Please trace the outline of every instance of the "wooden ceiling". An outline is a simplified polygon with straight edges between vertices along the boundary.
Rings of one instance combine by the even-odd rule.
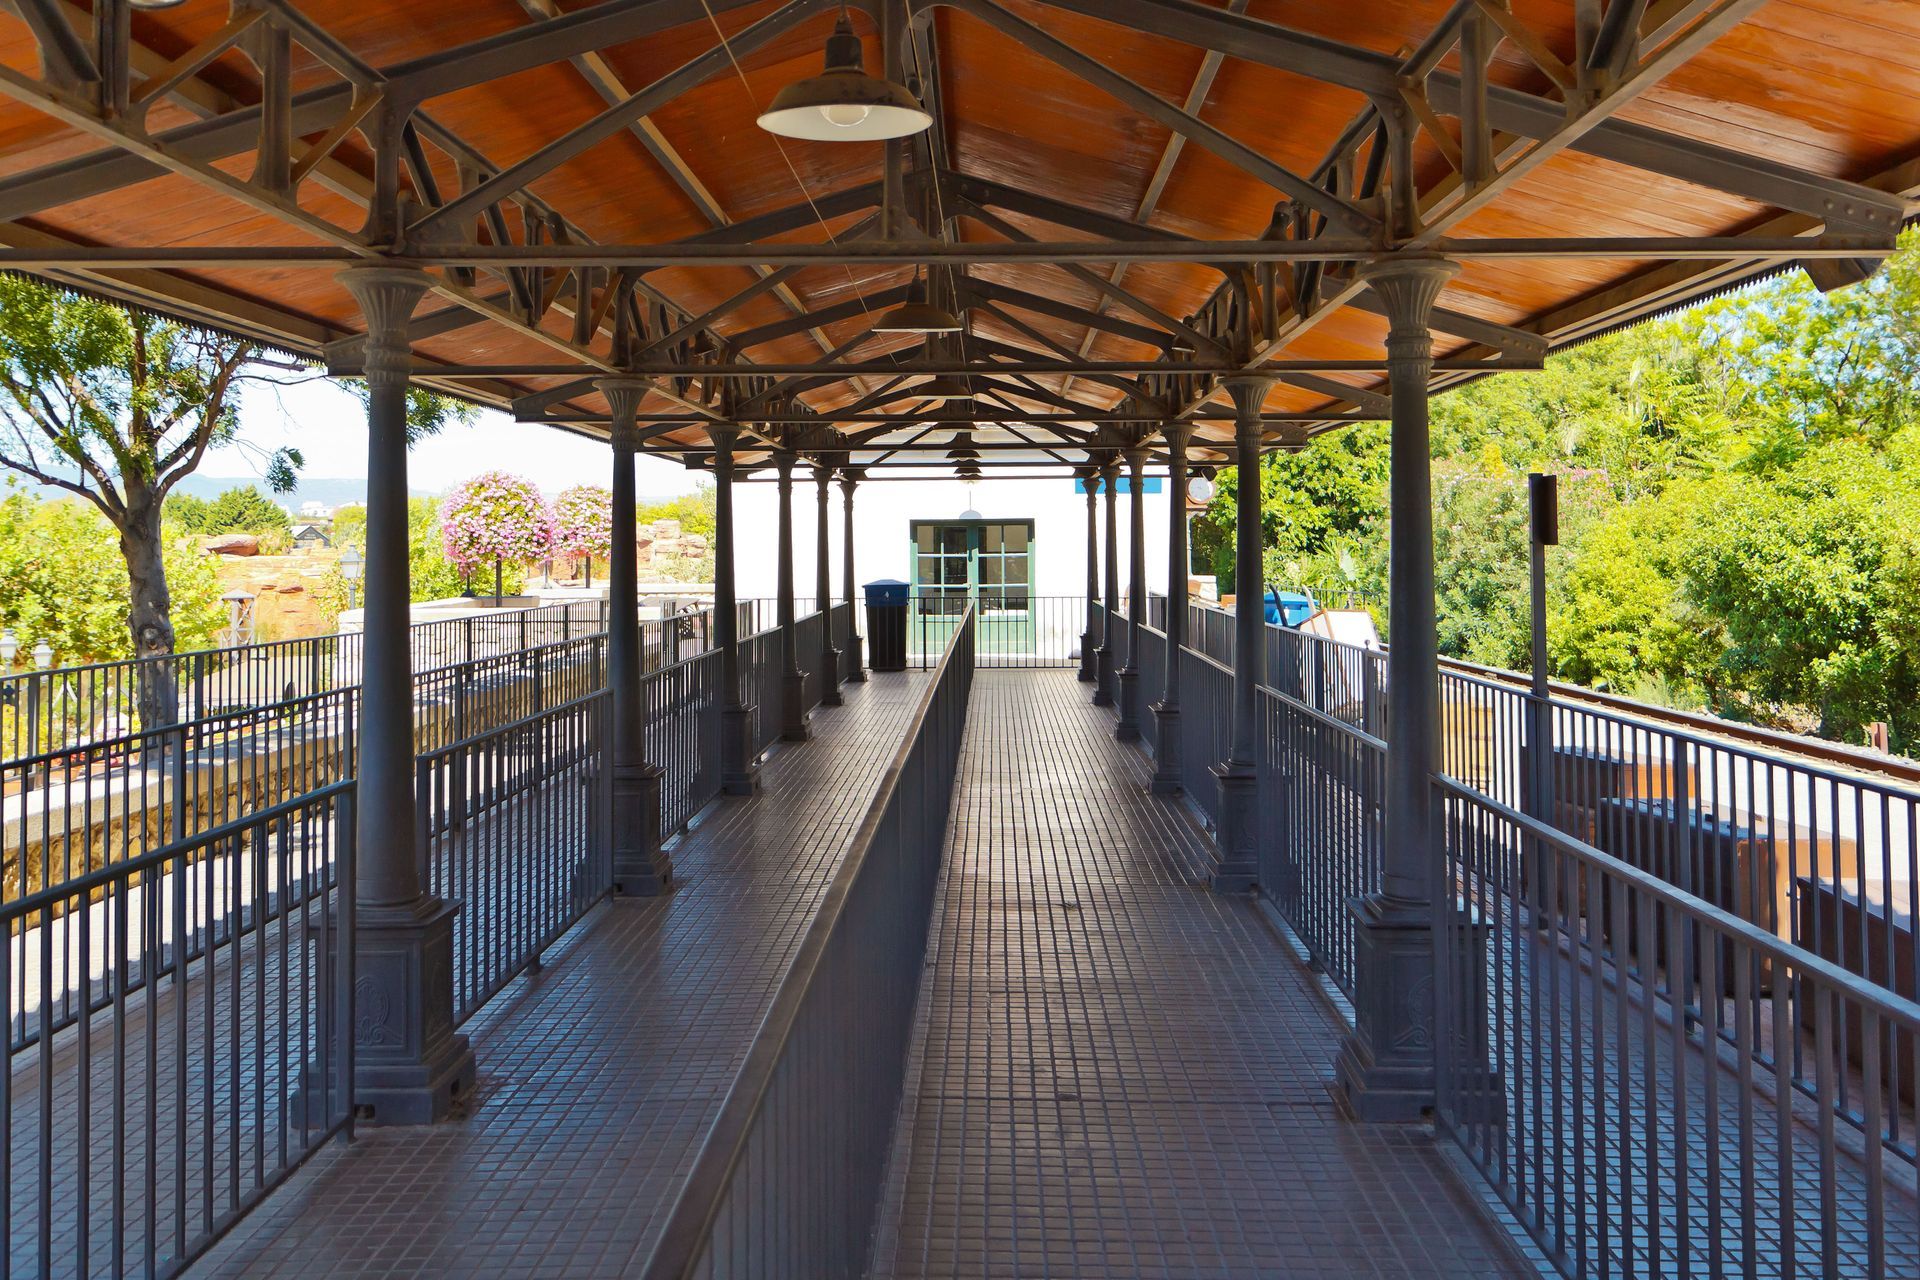
[[[1788,236],[1837,275],[1884,252],[1920,185],[1920,6],[1902,0],[1176,0],[901,0],[900,72],[937,116],[935,130],[897,150],[905,208],[930,246],[1036,241],[1365,242],[1365,260],[1439,248],[1464,260],[1440,302],[1438,385],[1510,364],[1790,263]],[[241,261],[236,251],[293,249],[425,263],[440,286],[416,317],[416,354],[433,383],[540,420],[600,432],[608,408],[583,379],[613,371],[622,275],[541,265],[460,273],[435,248],[393,231],[701,58],[702,70],[571,157],[544,165],[492,209],[449,220],[452,240],[511,249],[556,242],[629,249],[703,237],[757,246],[878,242],[885,145],[778,140],[753,123],[778,88],[816,72],[836,8],[823,0],[620,0],[589,6],[545,0],[259,0],[258,9],[205,0],[121,16],[123,1],[20,0],[21,17],[0,14],[0,237],[14,265],[354,368],[359,317],[331,262]],[[1167,361],[1185,325],[1203,329],[1227,274],[1200,243],[1177,259],[1082,265],[1023,260],[931,269],[968,302],[967,330],[947,354],[977,368],[1019,357],[1060,371],[1004,377],[980,412],[1041,425],[977,431],[982,440],[1043,440],[1065,461],[1085,460],[1086,430],[1116,416],[1197,415],[1203,444],[1231,436],[1214,371],[1175,379],[1069,368]],[[740,416],[759,436],[819,449],[898,444],[925,429],[861,416],[900,410],[938,422],[937,406],[871,396],[921,355],[918,340],[868,332],[916,272],[906,251],[881,264],[809,263],[766,283],[767,267],[673,261],[629,274],[643,366],[874,364],[857,375],[814,378]],[[1266,401],[1275,445],[1380,407],[1385,324],[1347,261],[1228,268],[1268,309],[1250,332],[1229,335],[1224,366],[1286,369]],[[761,381],[663,374],[641,411],[651,418],[730,416]],[[1367,231],[1324,222],[1274,181],[1277,167],[1365,216]],[[885,64],[880,22],[892,0],[853,6],[871,71]],[[92,249],[176,251],[168,262],[116,266]],[[698,447],[702,430],[665,429],[649,448]],[[382,156],[392,154],[399,201],[380,208]],[[1555,256],[1511,256],[1495,246],[1553,239]],[[1402,150],[1378,141],[1388,116],[1409,130]],[[256,123],[287,104],[285,134]]]

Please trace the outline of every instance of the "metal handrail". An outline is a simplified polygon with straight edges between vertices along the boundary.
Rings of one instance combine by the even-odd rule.
[[[1912,1032],[1920,1033],[1920,1003],[1864,979],[1809,950],[1786,941],[1740,917],[1650,873],[1569,836],[1453,778],[1437,773],[1432,779],[1442,793],[1486,811],[1531,838],[1577,860],[1593,866],[1605,876],[1624,882],[1631,892],[1646,894],[1651,900],[1750,949],[1766,959],[1790,965],[1798,976],[1812,979]]]
[[[977,610],[969,605],[912,717],[902,743],[888,765],[811,922],[670,1213],[662,1233],[641,1275],[649,1280],[694,1276],[707,1248],[733,1178],[744,1159],[777,1069],[794,1035],[804,1003],[818,981],[828,947],[846,914],[849,895],[874,855],[880,830],[900,793],[901,781],[928,725],[931,712],[952,679],[970,679],[973,667],[970,640]]]

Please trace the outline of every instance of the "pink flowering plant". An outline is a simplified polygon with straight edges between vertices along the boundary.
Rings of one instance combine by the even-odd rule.
[[[553,503],[554,551],[575,559],[609,556],[611,548],[611,494],[607,488],[590,485],[580,485],[561,492]]]
[[[538,489],[530,480],[497,471],[479,474],[449,493],[440,510],[444,554],[463,575],[470,576],[475,568],[491,560],[495,568],[495,596],[499,598],[502,568],[506,563],[529,564],[547,555],[554,542],[554,518]]]

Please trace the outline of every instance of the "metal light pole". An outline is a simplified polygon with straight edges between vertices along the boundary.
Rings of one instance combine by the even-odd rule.
[[[348,606],[350,610],[357,607],[358,586],[365,567],[365,560],[354,547],[348,546],[338,559],[338,567],[347,588],[348,596]]]

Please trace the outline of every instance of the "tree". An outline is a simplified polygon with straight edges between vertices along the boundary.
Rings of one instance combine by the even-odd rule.
[[[224,491],[206,505],[202,518],[200,532],[207,534],[234,532],[257,533],[288,533],[291,528],[291,520],[284,509],[251,486],[235,486]]]
[[[491,561],[495,569],[495,603],[503,598],[503,567],[508,563],[524,565],[542,558],[553,544],[553,517],[537,487],[530,480],[492,470],[474,477],[451,492],[439,510],[445,556],[465,575],[484,562]]]
[[[15,631],[24,652],[43,639],[52,647],[58,665],[79,665],[129,657],[132,645],[126,624],[127,572],[107,521],[91,506],[73,499],[42,500],[14,489],[0,499],[0,579],[8,588],[0,598],[0,625]],[[186,648],[210,647],[227,618],[214,565],[186,532],[169,526],[163,533],[163,553],[174,598],[174,619],[178,641]]]
[[[602,486],[581,485],[560,492],[553,505],[553,550],[573,558],[585,560],[590,584],[593,556],[609,556],[612,545],[611,492]]]
[[[236,391],[245,381],[276,380],[267,371],[304,372],[262,360],[251,343],[65,292],[21,277],[0,277],[0,466],[84,498],[103,514],[115,529],[130,584],[126,621],[135,657],[164,656],[177,646],[161,525],[163,508],[171,489],[199,466],[210,448],[236,442],[239,426]],[[436,396],[420,393],[409,396],[409,435],[435,429],[447,417],[468,412]],[[169,677],[143,681],[141,715],[148,724],[170,723],[174,716],[174,683]],[[303,460],[297,450],[279,449],[264,457],[265,480],[275,491],[289,488]]]

